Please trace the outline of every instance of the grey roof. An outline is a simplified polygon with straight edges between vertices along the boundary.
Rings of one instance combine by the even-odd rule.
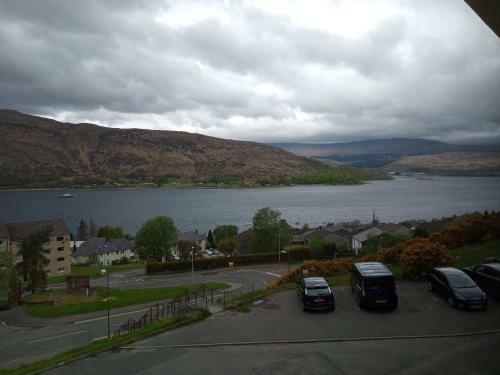
[[[189,231],[185,232],[182,232],[178,233],[178,239],[184,241],[201,241],[206,239],[206,234],[201,234],[195,231]]]
[[[394,233],[400,230],[409,231],[409,229],[404,226],[398,224],[392,223],[385,223],[387,224],[383,224],[379,225],[380,229],[393,233]]]
[[[73,257],[88,256],[94,254],[101,254],[118,251],[131,250],[133,247],[133,242],[126,239],[110,239],[106,240],[105,238],[97,237],[89,239],[82,244],[72,255]]]
[[[65,235],[70,233],[63,219],[51,219],[45,220],[11,223],[6,224],[8,229],[10,240],[23,240],[32,233],[39,231],[48,227],[52,228],[51,229],[51,236]]]
[[[353,239],[357,240],[358,242],[362,243],[368,240],[369,238],[378,236],[384,233],[384,231],[376,227],[371,227],[373,228],[366,229],[354,235],[353,234]]]

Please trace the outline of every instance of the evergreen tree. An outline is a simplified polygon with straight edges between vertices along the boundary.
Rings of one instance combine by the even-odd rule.
[[[209,230],[207,237],[207,241],[209,248],[216,248],[216,247],[213,235],[212,230]]]
[[[43,248],[44,244],[49,241],[49,237],[52,230],[51,228],[46,228],[36,232],[32,233],[28,235],[21,245],[20,254],[22,257],[21,263],[19,264],[23,278],[27,282],[27,286],[34,293],[37,288],[44,287],[47,285],[47,277],[44,268],[49,264],[49,260],[46,256],[50,251]]]
[[[93,219],[91,218],[89,221],[89,234],[90,238],[93,238],[97,236],[97,227]]]
[[[86,221],[82,219],[80,222],[78,229],[78,239],[81,241],[86,241],[88,238],[89,233],[88,228]]]

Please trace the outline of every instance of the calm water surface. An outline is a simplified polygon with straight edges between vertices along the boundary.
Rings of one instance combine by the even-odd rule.
[[[155,215],[170,215],[180,230],[198,229],[203,232],[225,223],[234,223],[242,230],[249,227],[253,216],[258,209],[265,206],[280,210],[291,225],[307,224],[314,226],[329,222],[348,221],[358,219],[365,222],[371,220],[373,208],[380,220],[397,222],[407,219],[426,219],[483,210],[500,210],[500,178],[479,177],[436,177],[432,180],[422,180],[403,178],[390,181],[378,181],[358,186],[301,186],[259,189],[159,189],[103,190],[76,190],[74,199],[60,199],[56,197],[64,191],[10,191],[0,192],[0,221],[19,221],[62,217],[74,232],[81,218],[93,218],[98,225],[120,225],[129,233],[135,233],[137,226]]]

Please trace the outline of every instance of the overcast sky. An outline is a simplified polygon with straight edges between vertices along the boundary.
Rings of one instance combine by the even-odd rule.
[[[0,106],[71,122],[91,122],[113,127],[182,130],[226,138],[263,141],[333,142],[388,137],[418,137],[462,143],[500,142],[500,40],[462,0],[351,1],[317,0],[293,1],[161,1],[109,0],[105,1],[1,0],[0,5]]]

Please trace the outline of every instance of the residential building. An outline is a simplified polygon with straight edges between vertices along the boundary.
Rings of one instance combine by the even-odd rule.
[[[383,230],[377,227],[370,227],[372,228],[365,229],[352,236],[352,245],[351,243],[352,248],[356,254],[357,255],[358,255],[360,250],[362,249],[365,242],[370,239],[374,237],[378,237],[384,233],[385,233]]]
[[[22,259],[20,253],[22,242],[31,234],[50,227],[49,240],[42,246],[47,251],[46,256],[49,262],[45,269],[48,276],[71,274],[71,261],[70,232],[65,223],[62,219],[52,219],[50,220],[45,220],[25,222],[10,223],[0,222],[0,251],[9,251],[15,258],[16,262],[21,262]]]
[[[351,247],[351,233],[348,231],[344,229],[339,229],[337,230],[329,233],[324,237],[325,243],[335,243],[336,248],[338,249],[342,249],[349,250]]]
[[[393,223],[388,223],[384,224],[379,224],[378,227],[384,231],[397,237],[402,239],[411,237],[411,233],[410,229],[402,225],[397,224]]]
[[[91,238],[86,241],[72,254],[71,259],[74,264],[82,264],[97,263],[101,265],[110,265],[123,259],[131,260],[135,255],[133,251],[133,242],[126,239],[109,239],[98,237],[94,238]]]
[[[193,241],[197,242],[201,249],[201,252],[204,252],[206,248],[206,239],[207,237],[205,233],[201,234],[196,230],[195,231],[179,232],[178,235],[178,241]],[[180,256],[177,246],[175,246],[172,250],[172,255],[176,256]]]

